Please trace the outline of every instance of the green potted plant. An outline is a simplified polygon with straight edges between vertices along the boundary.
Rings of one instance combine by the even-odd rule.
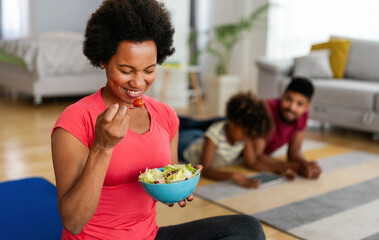
[[[272,4],[267,3],[254,10],[248,17],[244,18],[237,22],[219,25],[212,28],[202,33],[194,32],[190,35],[189,42],[190,45],[194,43],[200,34],[205,34],[207,37],[207,41],[204,48],[198,49],[191,60],[191,65],[197,65],[199,57],[203,54],[208,53],[215,57],[217,61],[216,63],[215,70],[216,76],[205,76],[204,79],[207,102],[211,110],[215,111],[218,115],[224,115],[225,107],[227,101],[230,97],[232,95],[240,90],[240,84],[241,80],[239,75],[230,73],[229,69],[233,51],[235,46],[239,42],[255,27],[256,27],[263,14],[267,11]]]

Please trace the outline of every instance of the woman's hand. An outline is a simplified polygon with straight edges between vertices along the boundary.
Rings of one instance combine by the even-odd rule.
[[[192,193],[184,200],[179,201],[178,204],[180,207],[185,207],[186,205],[187,200],[189,202],[191,202],[194,198]],[[172,207],[175,205],[173,204],[166,204],[167,206]]]
[[[179,201],[178,204],[181,207],[185,207],[186,205],[186,201],[190,202],[193,201],[194,197],[192,193],[184,200]],[[201,165],[197,165],[193,166],[193,167],[201,171],[203,168],[203,166]],[[175,205],[173,204],[166,204],[170,207],[172,207]]]
[[[117,103],[108,108],[102,113],[97,117],[95,128],[95,139],[93,145],[98,147],[105,148],[113,149],[115,145],[119,143],[123,139],[126,134],[127,130],[129,127],[129,116],[127,113],[127,107],[124,105],[120,105]]]
[[[261,181],[257,179],[251,178],[241,173],[237,172],[233,173],[233,181],[240,186],[247,188],[259,188],[261,183]]]

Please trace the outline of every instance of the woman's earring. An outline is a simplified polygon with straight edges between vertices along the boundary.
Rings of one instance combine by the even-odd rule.
[[[104,69],[104,66],[102,65],[99,66],[101,67],[99,68]]]

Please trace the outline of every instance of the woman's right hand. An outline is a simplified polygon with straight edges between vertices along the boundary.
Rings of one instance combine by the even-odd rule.
[[[98,147],[103,148],[113,149],[115,145],[116,145],[123,139],[126,134],[127,130],[129,127],[129,116],[127,113],[127,106],[116,103],[105,110],[105,111],[98,115],[95,127],[95,139],[93,145]]]
[[[253,178],[249,178],[249,177],[241,173],[237,172],[236,172],[234,173],[233,174],[233,181],[240,186],[247,188],[258,188],[260,187],[261,181]]]

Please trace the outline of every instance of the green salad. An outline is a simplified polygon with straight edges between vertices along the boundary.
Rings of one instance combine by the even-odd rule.
[[[151,169],[146,168],[145,172],[140,174],[139,177],[139,181],[146,182],[144,183],[158,184],[173,183],[187,180],[192,178],[198,175],[200,171],[192,166],[191,164],[175,164],[173,165],[169,165],[164,167],[163,172],[157,168]]]

